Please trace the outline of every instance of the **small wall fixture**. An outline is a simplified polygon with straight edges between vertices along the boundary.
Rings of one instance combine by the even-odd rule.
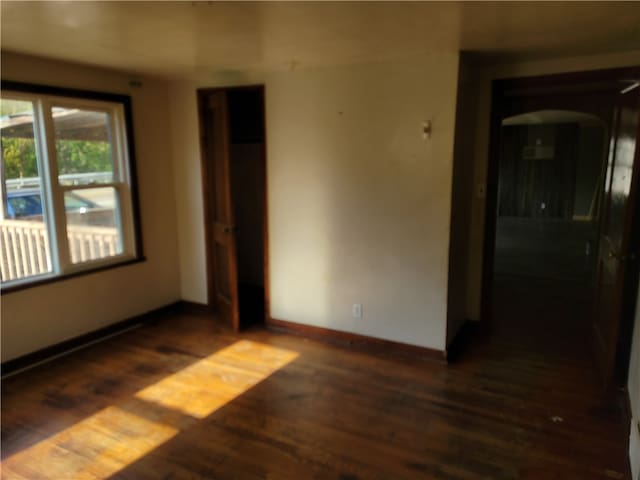
[[[422,136],[423,140],[426,140],[431,138],[431,132],[432,130],[431,121],[425,121],[423,122],[422,123]]]

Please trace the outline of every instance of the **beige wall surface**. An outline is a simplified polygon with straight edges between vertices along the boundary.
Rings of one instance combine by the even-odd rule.
[[[475,98],[475,105],[468,107],[475,110],[476,119],[473,131],[469,132],[475,145],[472,160],[474,171],[473,191],[470,209],[471,215],[467,296],[467,318],[479,321],[480,311],[484,230],[485,201],[476,195],[478,185],[486,185],[489,142],[489,125],[491,105],[491,84],[494,79],[511,78],[600,69],[640,65],[640,52],[619,53],[514,63],[487,66],[475,65],[475,82],[470,87],[469,98]]]
[[[268,73],[261,77],[213,79],[177,82],[171,87],[173,143],[181,155],[173,155],[178,206],[180,255],[183,299],[204,302],[206,298],[198,133],[192,126],[196,118],[195,87],[264,82],[266,88],[268,201],[270,248],[271,314],[273,318],[356,333],[439,349],[445,348],[450,203],[458,57],[456,53],[427,56],[404,62]],[[432,139],[422,140],[422,121],[433,121]],[[355,303],[363,304],[363,319],[352,319],[351,306]]]
[[[1,295],[2,362],[177,301],[180,297],[175,205],[170,156],[167,85],[156,79],[135,77],[143,83],[138,89],[128,86],[132,77],[120,73],[2,52],[2,79],[125,94],[132,96],[134,132],[145,262]]]
[[[469,140],[468,132],[473,130],[475,123],[475,82],[474,71],[467,60],[467,55],[463,53],[460,57],[456,112],[452,190],[451,220],[448,281],[447,324],[447,347],[452,342],[467,319],[467,277],[471,219],[470,214],[470,204],[473,191],[474,170],[473,165],[473,142]]]
[[[201,168],[200,144],[196,92],[196,87],[188,82],[171,85],[169,91],[169,120],[174,178],[174,187],[176,203],[178,243],[178,261],[180,265],[180,295],[183,300],[199,303],[207,303],[207,292],[204,235],[205,237]]]

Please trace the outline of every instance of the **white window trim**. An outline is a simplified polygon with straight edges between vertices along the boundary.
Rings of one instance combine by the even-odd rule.
[[[28,93],[19,90],[7,89],[2,91],[2,98],[32,102],[34,110],[34,137],[41,192],[43,199],[43,220],[47,226],[50,250],[50,272],[2,282],[0,288],[4,291],[15,287],[41,283],[51,280],[61,279],[84,272],[91,272],[143,259],[138,236],[140,231],[134,209],[137,199],[134,194],[132,157],[129,151],[131,143],[127,133],[131,126],[126,124],[127,118],[124,101],[112,101],[63,95],[41,94],[36,92]],[[58,107],[88,110],[107,113],[110,121],[113,178],[111,182],[81,185],[61,185],[58,180],[57,155],[55,145],[55,134],[52,107]],[[118,207],[116,211],[116,224],[119,228],[122,253],[103,258],[75,264],[71,262],[67,233],[67,224],[64,197],[65,192],[90,188],[106,188],[113,187]]]

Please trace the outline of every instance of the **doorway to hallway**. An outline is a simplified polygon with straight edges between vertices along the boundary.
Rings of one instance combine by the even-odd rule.
[[[638,182],[636,142],[638,135],[640,94],[637,89],[629,89],[628,79],[640,77],[639,68],[613,70],[496,81],[494,85],[490,163],[488,176],[483,291],[483,321],[489,324],[494,335],[562,362],[577,360],[590,367],[588,374],[601,383],[604,392],[611,392],[626,379],[637,278],[634,248],[637,236],[636,186]]]

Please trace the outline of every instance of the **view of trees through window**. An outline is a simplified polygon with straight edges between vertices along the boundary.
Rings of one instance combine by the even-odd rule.
[[[96,172],[108,172],[112,171],[111,146],[108,141],[58,139],[56,145],[59,174],[66,174]],[[4,174],[6,179],[38,177],[35,142],[33,138],[10,137],[2,136],[2,143],[3,160],[5,169]],[[10,116],[31,111],[31,102],[14,101],[0,101],[0,116]]]
[[[57,140],[56,145],[60,174],[67,174],[93,172],[106,172],[111,171],[111,151],[109,143],[105,142],[62,140]],[[37,176],[37,166],[34,139],[16,138],[2,138],[2,147],[5,165],[5,174],[7,179],[31,177]]]
[[[33,102],[27,94],[14,99],[3,96],[0,100],[0,118],[2,210],[0,214],[0,236],[3,240],[0,255],[1,279],[2,283],[48,273],[63,274],[74,266],[125,255],[133,256],[130,191],[125,172],[126,158],[122,158],[118,140],[123,138],[124,123],[115,103],[91,102],[33,96]],[[59,232],[66,232],[66,242],[60,241]],[[52,206],[57,202],[64,203],[64,210]],[[54,242],[52,235],[59,235]]]

